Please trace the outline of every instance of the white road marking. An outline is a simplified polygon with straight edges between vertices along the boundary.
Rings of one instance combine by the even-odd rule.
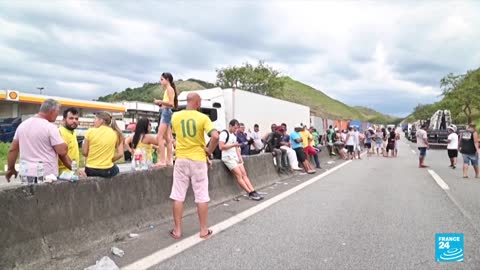
[[[436,182],[441,188],[445,190],[449,190],[449,187],[438,174],[434,171],[429,169],[428,171],[431,176],[433,177]]]
[[[224,221],[210,227],[210,229],[214,232],[214,236],[219,233],[257,213],[265,209],[282,200],[316,182],[332,173],[350,163],[352,161],[347,161],[299,185],[276,196],[264,202],[242,212]],[[158,251],[157,251],[152,254],[134,262],[133,263],[121,268],[124,270],[134,270],[147,269],[160,263],[165,260],[174,256],[204,241],[196,234]]]

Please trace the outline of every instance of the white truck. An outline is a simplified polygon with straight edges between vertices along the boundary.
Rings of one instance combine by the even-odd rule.
[[[238,89],[229,89],[213,88],[211,89],[193,91],[199,94],[202,100],[201,111],[209,116],[217,130],[228,129],[228,122],[232,119],[236,119],[240,122],[245,124],[247,133],[249,129],[253,131],[254,124],[258,124],[262,135],[269,132],[271,124],[277,124],[286,123],[289,131],[292,131],[295,125],[304,124],[308,126],[310,123],[310,107],[274,98]],[[178,95],[179,105],[179,109],[184,109],[186,106],[186,99],[189,92],[183,92]]]

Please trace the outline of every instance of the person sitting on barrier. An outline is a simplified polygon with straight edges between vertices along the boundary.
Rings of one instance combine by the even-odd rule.
[[[96,114],[94,125],[94,128],[90,128],[86,133],[82,148],[82,152],[86,159],[86,164],[85,171],[87,176],[112,177],[119,173],[119,168],[114,162],[122,158],[124,154],[124,139],[121,131],[118,127],[114,118],[107,112],[101,112]]]
[[[278,126],[275,132],[268,138],[270,139],[267,143],[275,159],[275,165],[279,173],[284,173],[288,171],[287,166],[288,161],[287,160],[287,154],[286,150],[281,149],[282,143],[281,145],[283,134],[282,130],[283,130],[282,126]]]
[[[146,160],[152,164],[153,164],[153,150],[159,146],[157,146],[158,140],[155,135],[149,134],[150,128],[150,122],[148,118],[141,118],[137,123],[135,128],[135,132],[125,139],[125,146],[128,151],[134,156],[135,150],[139,149],[143,150],[146,154]]]
[[[250,133],[249,137],[253,140],[253,144],[251,145],[250,152],[251,156],[253,154],[258,154],[262,151],[264,147],[264,143],[262,141],[262,136],[260,135],[259,126],[260,125],[256,124],[254,126],[254,131]]]
[[[277,170],[278,170],[279,173],[283,164],[283,163],[280,162],[285,159],[286,154],[286,150],[279,148],[278,141],[280,137],[280,142],[281,140],[281,136],[282,136],[278,131],[278,127],[276,124],[272,124],[271,127],[271,132],[265,135],[262,140],[265,144],[265,152],[270,153],[274,156]]]
[[[41,105],[38,114],[22,122],[16,130],[14,137],[7,156],[8,168],[6,174],[6,179],[9,183],[12,176],[17,177],[18,173],[15,168],[15,165],[19,152],[20,156],[21,172],[26,176],[25,180],[29,183],[37,183],[38,179],[37,170],[39,163],[43,162],[43,167],[44,177],[51,174],[58,176],[59,169],[58,166],[58,158],[62,161],[66,168],[71,169],[71,161],[68,155],[68,147],[62,138],[56,126],[53,124],[59,114],[60,106],[58,102],[52,99],[47,99]]]
[[[287,126],[284,122],[283,124],[282,122],[280,132],[284,133],[283,134],[280,149],[285,151],[287,155],[288,159],[288,162],[290,166],[290,169],[294,171],[302,171],[303,169],[298,166],[298,161],[297,156],[295,151],[291,148],[290,137],[287,132]]]
[[[303,147],[302,138],[299,132],[305,129],[301,126],[297,126],[299,127],[295,127],[294,131],[290,133],[290,142],[292,146],[292,148],[296,153],[298,161],[298,162],[302,164],[305,171],[306,172],[310,174],[314,174],[316,172],[312,167],[309,161],[306,156],[305,151]]]
[[[244,165],[243,158],[241,154],[240,149],[241,144],[237,140],[235,133],[239,127],[239,123],[235,118],[229,122],[228,134],[225,132],[221,132],[219,140],[219,148],[222,152],[222,160],[226,167],[231,171],[240,187],[248,193],[248,197],[253,200],[258,201],[263,199],[254,189],[248,176],[247,175]]]
[[[313,141],[314,139],[312,135],[305,125],[303,128],[299,133],[302,138],[303,147],[306,155],[306,159],[310,161],[310,156],[313,156],[315,164],[317,169],[320,169],[320,163],[317,150],[313,147],[314,143]]]
[[[203,239],[210,237],[213,233],[207,226],[208,212],[208,203],[210,200],[208,189],[208,165],[209,161],[208,157],[211,156],[218,144],[219,135],[209,117],[197,110],[201,107],[201,98],[197,93],[192,92],[187,95],[187,105],[186,109],[172,115],[172,130],[176,135],[176,160],[174,165],[173,180],[172,188],[170,197],[173,201],[173,205],[174,229],[169,231],[169,235],[176,240],[182,238],[182,220],[184,203],[187,191],[191,181],[196,204],[200,226],[200,230],[199,237]],[[206,147],[205,134],[210,135],[210,142]]]
[[[253,140],[250,139],[248,135],[245,131],[245,127],[244,123],[240,123],[236,133],[237,141],[240,145],[241,153],[241,155],[245,156],[250,155],[250,145],[253,144]]]
[[[77,166],[77,171],[78,176],[87,176],[83,171],[78,170],[78,168],[80,165],[80,154],[79,147],[75,130],[78,126],[79,122],[79,111],[74,108],[67,108],[63,113],[63,120],[62,124],[59,128],[60,134],[68,147],[68,156],[71,160],[76,162]],[[72,171],[66,167],[60,159],[59,159],[58,163],[59,167],[59,175],[65,172],[69,173]]]

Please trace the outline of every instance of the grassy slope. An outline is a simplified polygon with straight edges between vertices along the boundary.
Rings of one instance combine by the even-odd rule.
[[[300,82],[294,80],[288,77],[284,77],[284,83],[285,81],[284,89],[278,97],[290,101],[302,104],[310,107],[313,114],[322,117],[337,119],[344,119],[367,120],[367,118],[357,110],[341,102],[331,98],[322,92]]]
[[[337,100],[331,98],[322,92],[315,89],[307,85],[287,77],[283,77],[284,83],[284,89],[280,92],[273,95],[273,97],[305,105],[310,107],[312,114],[325,118],[336,119],[350,119],[367,121],[373,119],[383,119],[387,118],[386,123],[391,118],[375,111],[365,108],[357,108],[351,107]],[[99,98],[100,101],[114,102],[117,101],[138,101],[151,102],[153,98],[161,98],[164,91],[158,83],[146,83],[141,87],[132,89],[128,88],[120,93],[115,93]],[[177,81],[176,84],[178,92],[205,89],[214,87],[214,85],[200,80],[192,79],[184,81]]]

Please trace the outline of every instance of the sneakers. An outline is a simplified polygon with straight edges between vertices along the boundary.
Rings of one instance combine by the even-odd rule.
[[[263,197],[259,195],[256,191],[252,191],[254,192],[250,192],[248,196],[249,198],[250,199],[255,201],[259,201],[263,199]]]

